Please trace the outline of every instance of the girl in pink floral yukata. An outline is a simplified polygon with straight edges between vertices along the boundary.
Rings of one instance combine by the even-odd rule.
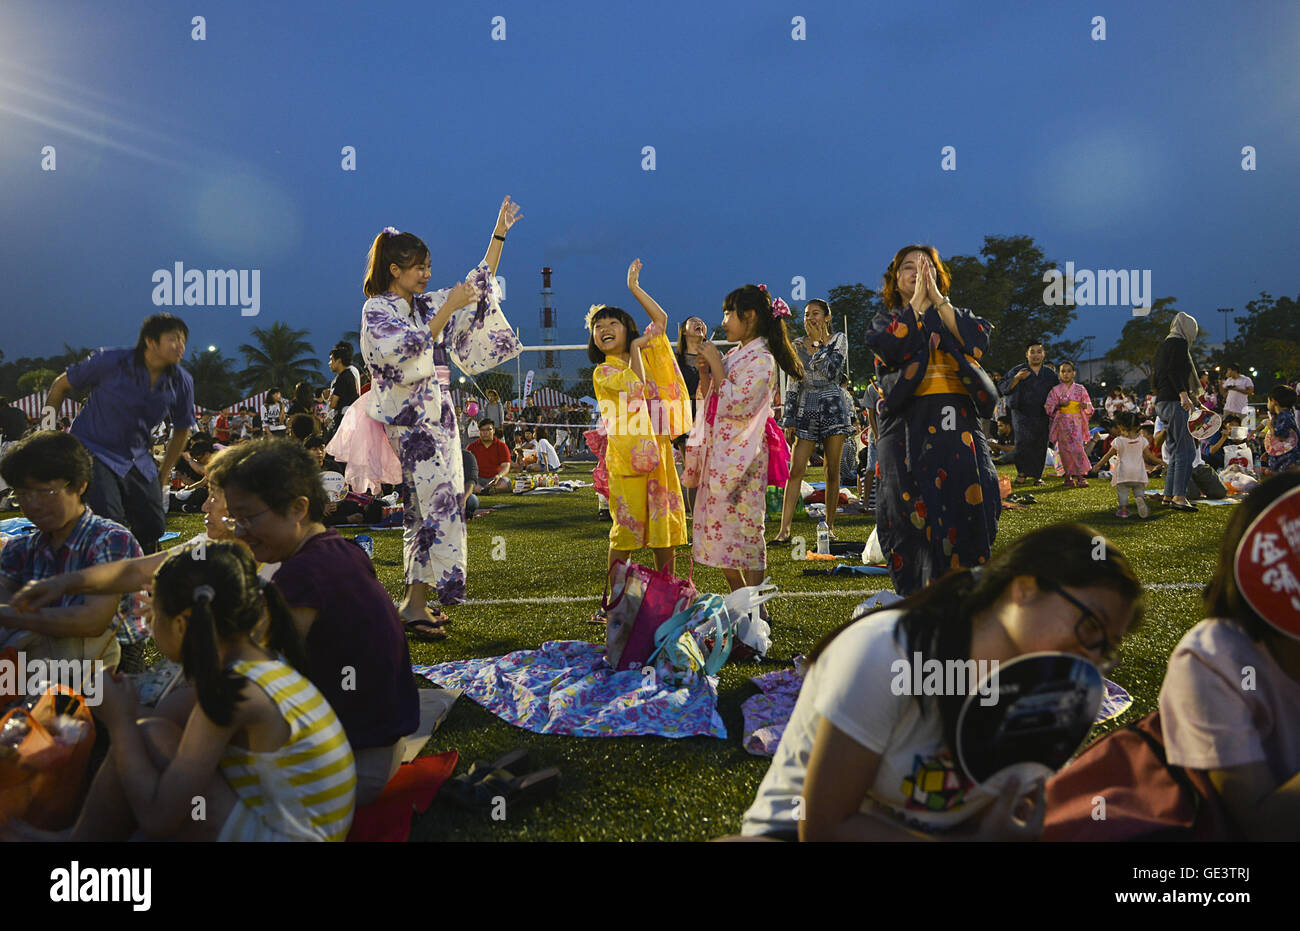
[[[732,591],[763,582],[766,564],[764,529],[766,488],[768,480],[768,422],[772,415],[771,400],[777,385],[778,366],[792,378],[802,380],[805,375],[785,328],[790,309],[778,298],[774,301],[764,286],[747,285],[726,295],[723,323],[727,339],[741,343],[723,358],[710,341],[700,343],[696,364],[701,373],[697,396],[703,399],[700,416],[688,440],[684,483],[698,487],[694,517],[693,555],[700,563],[721,569]]]
[[[1075,382],[1076,369],[1071,362],[1061,362],[1058,372],[1060,381],[1050,392],[1045,403],[1045,410],[1050,415],[1049,440],[1055,443],[1065,471],[1064,487],[1088,487],[1086,476],[1091,467],[1085,449],[1089,436],[1088,422],[1094,411],[1087,389]]]

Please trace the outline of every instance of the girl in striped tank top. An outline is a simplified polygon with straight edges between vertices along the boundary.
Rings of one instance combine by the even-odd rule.
[[[211,542],[200,552],[175,553],[159,569],[154,580],[153,633],[162,653],[181,664],[198,697],[183,731],[161,717],[141,720],[130,682],[105,677],[99,718],[111,732],[112,749],[98,772],[70,840],[124,840],[138,829],[153,837],[183,840],[263,840],[342,841],[349,831],[353,814],[356,777],[352,752],[340,722],[318,689],[300,672],[306,660],[285,601],[273,583],[260,583],[252,553],[240,542]],[[254,634],[266,618],[265,647]]]

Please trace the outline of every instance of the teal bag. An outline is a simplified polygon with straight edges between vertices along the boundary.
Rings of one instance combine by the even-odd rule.
[[[735,638],[735,630],[723,606],[724,597],[714,594],[701,595],[684,609],[673,615],[657,629],[654,639],[656,647],[647,661],[647,665],[653,665],[657,681],[674,688],[693,687],[701,675],[716,676],[730,654]],[[706,658],[692,631],[716,617],[717,626],[723,629]]]

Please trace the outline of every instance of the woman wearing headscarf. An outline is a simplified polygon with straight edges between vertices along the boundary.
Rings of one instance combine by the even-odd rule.
[[[1162,502],[1177,511],[1197,511],[1196,506],[1190,504],[1185,495],[1195,456],[1195,442],[1188,428],[1188,419],[1203,391],[1191,351],[1199,331],[1197,321],[1186,313],[1178,312],[1172,321],[1169,333],[1157,349],[1154,364],[1152,382],[1156,392],[1156,413],[1166,425],[1166,442],[1170,448],[1170,464]]]

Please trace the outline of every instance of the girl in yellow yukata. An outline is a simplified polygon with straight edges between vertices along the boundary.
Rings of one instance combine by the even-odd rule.
[[[594,304],[587,317],[589,359],[596,365],[593,375],[594,392],[608,439],[604,461],[609,474],[611,527],[608,569],[646,546],[653,550],[657,569],[674,571],[675,547],[687,543],[685,508],[670,442],[691,429],[691,409],[685,383],[666,335],[667,315],[639,284],[640,259],[630,265],[627,278],[629,289],[652,321],[642,335],[632,317],[620,308]]]

